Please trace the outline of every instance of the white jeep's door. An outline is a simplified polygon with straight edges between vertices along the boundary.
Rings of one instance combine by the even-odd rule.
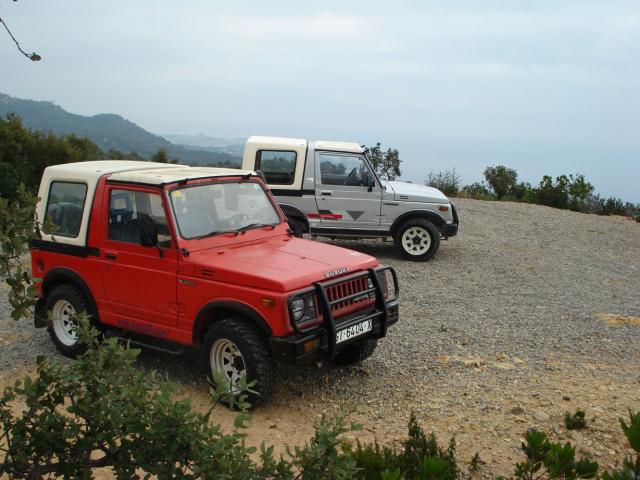
[[[363,155],[345,153],[316,151],[316,185],[315,194],[322,228],[380,230],[380,220],[382,196],[383,189],[372,172],[368,163]]]

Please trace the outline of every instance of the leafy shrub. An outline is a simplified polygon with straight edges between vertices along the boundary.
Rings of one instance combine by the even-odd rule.
[[[425,184],[428,186],[436,188],[442,191],[446,195],[450,197],[454,197],[458,195],[460,188],[460,177],[456,172],[454,167],[450,170],[437,172],[438,173],[430,172],[428,175]]]
[[[498,200],[502,199],[506,195],[512,192],[517,183],[517,172],[514,170],[501,165],[493,167],[487,167],[484,172],[485,179]]]
[[[587,421],[585,417],[585,412],[581,410],[577,410],[573,415],[569,412],[565,412],[564,417],[564,421],[565,427],[569,430],[578,430],[583,429],[587,427]]]
[[[383,471],[383,478],[413,479],[432,478],[442,480],[454,480],[458,478],[458,469],[455,456],[455,444],[453,439],[446,450],[438,445],[434,434],[427,435],[418,423],[416,417],[412,413],[408,425],[408,436],[399,447],[391,446],[380,446],[377,442],[366,444],[357,442],[355,447],[345,444],[345,453],[353,457],[358,470],[354,478],[363,479],[378,479]]]
[[[480,200],[496,200],[496,197],[490,191],[484,183],[478,182],[463,187],[460,197],[464,198],[468,198]]]

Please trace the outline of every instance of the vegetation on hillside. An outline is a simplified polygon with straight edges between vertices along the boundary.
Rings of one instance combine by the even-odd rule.
[[[15,115],[11,114],[4,118],[0,117],[0,197],[11,198],[16,198],[19,185],[25,185],[28,191],[36,193],[42,173],[47,166],[59,164],[92,160],[110,159],[149,160],[136,153],[129,153],[114,149],[102,150],[88,138],[75,135],[56,135],[51,132],[46,133],[25,128],[20,118]],[[152,154],[150,160],[154,161],[174,163],[180,161],[170,151],[162,147]]]
[[[594,187],[582,174],[570,175],[561,175],[555,178],[545,174],[537,186],[533,186],[529,183],[519,182],[516,170],[500,165],[487,167],[484,171],[485,181],[475,183],[461,187],[460,178],[453,169],[436,173],[432,172],[427,176],[426,184],[441,189],[447,196],[457,196],[482,200],[495,200],[520,202],[544,205],[556,208],[603,215],[618,215],[631,217],[640,222],[640,204],[625,202],[615,197],[604,198],[594,193]]]
[[[0,93],[0,117],[12,114],[19,116],[24,126],[30,129],[53,133],[61,136],[74,135],[88,138],[102,150],[107,151],[112,149],[126,153],[136,152],[143,157],[149,157],[161,148],[165,148],[171,156],[179,158],[181,163],[204,165],[211,163],[236,167],[240,165],[240,156],[222,152],[197,150],[175,145],[164,138],[148,131],[119,115],[113,114],[100,114],[92,116],[77,115],[69,112],[51,102],[21,99]]]

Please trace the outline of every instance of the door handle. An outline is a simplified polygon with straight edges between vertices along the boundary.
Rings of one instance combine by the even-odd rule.
[[[323,196],[332,196],[332,192],[330,191],[322,191],[321,194]]]
[[[116,260],[117,257],[115,253],[111,252],[106,252],[105,255],[105,259],[112,260]]]

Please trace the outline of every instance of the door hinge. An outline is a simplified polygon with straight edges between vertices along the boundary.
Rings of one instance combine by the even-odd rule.
[[[169,305],[170,310],[177,313],[184,313],[185,309],[183,304],[179,302],[170,302]]]

